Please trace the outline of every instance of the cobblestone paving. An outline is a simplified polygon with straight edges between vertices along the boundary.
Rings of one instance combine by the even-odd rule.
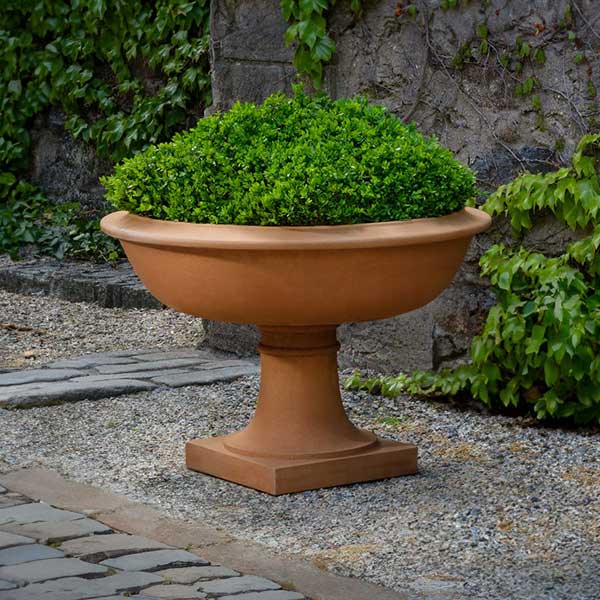
[[[0,487],[0,600],[74,600],[132,598],[139,600],[161,599],[182,600],[218,598],[222,600],[306,600],[301,593],[282,589],[277,583],[257,576],[246,576],[220,565],[213,565],[194,553],[138,536],[116,532],[83,514],[53,508]]]
[[[225,359],[208,350],[181,349],[168,351],[138,350],[98,353],[51,363],[44,368],[12,371],[0,373],[0,408],[19,408],[48,405],[64,402],[109,397],[161,387],[176,387],[230,381],[244,375],[257,374],[258,364],[250,360]]]

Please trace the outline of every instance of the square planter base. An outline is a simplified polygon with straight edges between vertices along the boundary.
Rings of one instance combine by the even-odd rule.
[[[223,445],[222,437],[191,440],[186,445],[186,463],[188,468],[265,492],[276,495],[388,478],[417,473],[417,447],[411,444],[381,440],[373,447],[354,454],[328,458],[290,459],[247,456],[232,452]]]

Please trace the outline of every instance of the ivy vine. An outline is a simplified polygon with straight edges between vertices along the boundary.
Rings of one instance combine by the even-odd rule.
[[[23,181],[28,171],[31,141],[29,131],[33,117],[52,106],[60,109],[65,115],[65,129],[74,137],[94,144],[99,155],[117,161],[154,143],[170,138],[174,132],[200,116],[202,108],[211,101],[208,55],[208,0],[55,0],[24,0],[6,4],[0,14],[0,150],[0,203],[9,209],[3,211],[5,220],[14,215],[11,228],[6,223],[0,235],[0,249],[16,253],[19,243],[38,242],[33,232],[44,228],[44,220],[64,221],[71,208],[46,210],[49,206],[34,188]],[[29,215],[29,234],[19,236],[18,216]]]
[[[556,23],[547,23],[543,16],[529,25],[523,24],[521,34],[511,41],[510,36],[494,35],[489,27],[490,19],[506,8],[494,8],[489,0],[479,0],[480,15],[470,36],[458,42],[455,54],[447,59],[436,50],[429,31],[430,23],[437,11],[456,11],[476,3],[475,0],[442,0],[434,7],[421,0],[397,0],[392,11],[397,19],[412,21],[420,26],[428,47],[429,55],[446,70],[460,71],[469,66],[478,65],[487,70],[495,70],[499,79],[510,87],[515,97],[527,99],[535,115],[535,127],[545,131],[546,117],[542,96],[544,91],[561,96],[569,105],[583,134],[594,130],[598,127],[597,117],[599,110],[596,104],[597,92],[594,82],[594,65],[590,58],[595,52],[589,36],[578,33],[578,22],[582,24],[581,31],[594,30],[575,1],[568,3],[562,16]],[[294,64],[299,74],[307,77],[317,89],[322,86],[323,66],[332,59],[336,45],[328,31],[327,17],[336,0],[280,0],[283,16],[289,24],[285,37],[287,45],[295,44]],[[585,93],[588,106],[581,112],[568,95],[544,84],[541,69],[546,64],[546,49],[558,39],[566,41],[566,52],[573,64],[585,70]],[[351,0],[351,8],[357,16],[362,10],[362,0]],[[556,150],[561,151],[564,144],[563,139],[556,139]],[[411,117],[419,101],[418,97],[407,118]]]
[[[296,44],[293,64],[300,75],[307,76],[316,88],[320,88],[322,84],[323,72],[323,65],[329,62],[335,50],[335,44],[327,31],[327,22],[326,17],[327,11],[335,5],[335,0],[281,0],[281,6],[284,18],[290,24],[284,36],[286,45]],[[361,12],[362,0],[351,0],[351,9],[357,14]]]
[[[531,412],[539,419],[570,419],[578,423],[593,422],[600,423],[600,245],[600,184],[598,178],[600,163],[600,134],[583,136],[570,166],[545,174],[525,174],[498,189],[482,207],[492,215],[503,215],[509,218],[516,237],[532,227],[534,218],[542,211],[548,211],[573,230],[578,229],[589,234],[570,244],[561,256],[549,257],[522,247],[511,248],[496,244],[485,252],[480,261],[482,275],[489,279],[498,303],[490,310],[481,334],[473,340],[470,353],[471,362],[450,370],[367,378],[356,372],[346,383],[347,387],[381,393],[392,397],[404,392],[426,395],[454,396],[466,393],[489,406],[512,407]]]

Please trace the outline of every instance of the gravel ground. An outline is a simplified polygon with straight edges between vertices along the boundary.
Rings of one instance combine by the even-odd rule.
[[[183,444],[192,437],[221,434],[244,424],[251,414],[258,381],[250,376],[230,384],[172,390],[163,389],[126,397],[19,411],[0,411],[1,430],[0,459],[12,464],[42,464],[80,481],[91,483],[151,504],[172,515],[200,520],[245,539],[255,540],[280,551],[302,556],[324,569],[361,578],[405,592],[411,599],[543,600],[592,600],[600,598],[600,454],[598,433],[535,427],[530,421],[459,410],[446,405],[402,398],[395,401],[371,397],[362,393],[345,393],[345,401],[353,421],[388,437],[420,444],[420,473],[416,476],[310,492],[275,498],[184,469]]]
[[[530,421],[460,410],[446,405],[402,398],[394,401],[350,392],[343,396],[352,419],[386,437],[418,443],[420,450],[420,473],[415,476],[275,498],[184,469],[184,441],[196,437],[221,434],[242,426],[250,417],[257,392],[257,378],[246,377],[235,382],[197,388],[162,389],[130,396],[20,411],[0,410],[0,459],[15,465],[41,464],[74,478],[153,504],[172,515],[201,520],[239,536],[312,561],[321,568],[366,579],[404,592],[413,600],[600,600],[600,437],[597,432],[540,428]],[[37,366],[55,359],[94,351],[195,345],[201,334],[198,320],[169,311],[107,309],[37,296],[21,296],[0,291],[0,368]]]
[[[124,350],[142,348],[156,348],[193,347],[202,339],[201,323],[199,319],[168,310],[110,309],[84,303],[73,303],[49,297],[13,294],[0,290],[0,369],[37,367],[59,358],[77,356],[92,352]]]

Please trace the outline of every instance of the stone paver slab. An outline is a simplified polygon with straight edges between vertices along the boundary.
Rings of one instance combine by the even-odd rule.
[[[14,495],[4,494],[0,496],[0,508],[5,508],[29,503],[30,500],[19,495]]]
[[[281,589],[279,585],[271,581],[264,578],[250,575],[213,581],[202,582],[197,585],[198,589],[211,594],[235,594],[243,592],[263,591],[270,590],[276,590]]]
[[[16,546],[21,546],[27,544],[32,544],[37,540],[24,536],[8,532],[0,531],[0,550],[11,547]]]
[[[7,491],[7,489],[1,485],[0,486],[0,494],[5,494]]]
[[[42,543],[58,543],[92,534],[103,534],[112,532],[111,529],[103,524],[88,518],[84,518],[72,521],[48,522],[17,524],[8,524],[0,525],[1,530],[22,536],[26,536],[34,539]]]
[[[168,371],[162,370],[143,370],[127,373],[127,379],[146,379],[164,374],[167,372],[170,374],[175,373],[189,373],[189,368],[178,368],[176,369],[169,369]],[[123,374],[98,374],[96,375],[86,375],[72,379],[71,381],[76,382],[81,381],[90,383],[94,382],[111,381],[123,379]]]
[[[161,578],[153,574],[147,573],[125,573],[112,576],[90,580],[79,577],[69,577],[37,584],[33,584],[17,590],[13,590],[10,594],[0,595],[0,600],[85,600],[95,598],[117,597],[122,599],[124,597],[116,595],[125,592],[131,594],[135,594],[142,589],[151,585],[161,583]],[[139,600],[141,596],[132,596]]]
[[[198,567],[186,567],[162,570],[158,572],[165,580],[177,584],[191,584],[203,580],[223,578],[239,576],[240,573],[222,566],[213,565]]]
[[[191,586],[176,584],[171,584],[169,585],[160,585],[150,587],[144,590],[144,594],[152,598],[168,599],[173,600],[192,600],[203,599],[207,597],[205,594],[196,590]]]
[[[17,587],[15,583],[3,580],[0,580],[0,590],[9,590],[13,589]]]
[[[244,366],[221,368],[215,368],[207,370],[197,370],[188,374],[167,374],[152,378],[152,382],[161,383],[173,387],[177,387],[189,385],[200,385],[218,382],[229,381],[245,375],[253,375],[258,373],[258,366],[250,364]]]
[[[106,567],[99,565],[84,562],[78,559],[68,558],[52,558],[54,559],[41,560],[12,566],[0,567],[0,579],[3,579],[20,583],[35,583],[64,578],[69,577],[96,577],[104,575],[108,570]]]
[[[272,591],[254,592],[244,593],[233,595],[221,596],[218,600],[305,600],[305,596],[299,593],[285,590],[270,590]]]
[[[145,370],[163,370],[180,367],[198,365],[205,359],[197,358],[175,359],[167,358],[166,359],[154,361],[148,361],[144,363],[143,368]],[[110,374],[121,373],[126,375],[130,372],[139,371],[141,366],[137,362],[133,364],[123,365],[101,365],[97,367],[97,372]]]
[[[114,595],[110,596],[103,596],[100,598],[97,599],[99,600],[123,600],[124,596],[122,595]],[[146,595],[140,595],[136,594],[137,595],[131,596],[129,596],[135,600],[155,600]]]
[[[131,571],[157,571],[175,567],[194,566],[208,565],[208,562],[196,555],[183,550],[163,550],[151,551],[138,554],[131,554],[108,560],[102,561],[101,565],[115,569]]]
[[[39,544],[26,544],[28,545],[16,546],[0,550],[0,566],[16,565],[35,561],[56,558],[61,558],[64,556],[63,552],[51,547]]]
[[[73,556],[89,562],[98,562],[128,554],[161,549],[166,549],[173,548],[165,544],[139,536],[117,533],[114,534],[96,535],[67,541],[62,544],[60,549],[68,555]]]
[[[239,367],[253,367],[258,370],[258,363],[237,359],[224,359],[222,360],[214,360],[208,361],[202,364],[202,369],[210,370],[222,368]]]
[[[53,362],[47,367],[54,368],[72,368],[76,369],[93,368],[102,365],[122,365],[136,362],[134,358],[112,356],[101,353],[98,353],[71,359],[67,359]]]
[[[110,596],[103,596],[100,598],[97,599],[99,600],[123,600],[124,596],[122,595],[114,595]],[[135,600],[153,600],[155,599],[149,597],[149,596],[137,594],[133,596],[129,596],[131,597]]]
[[[72,521],[84,518],[82,514],[54,508],[44,503],[30,503],[8,508],[0,509],[0,526],[6,523],[26,523],[49,522]]]
[[[123,600],[124,596],[122,595],[114,595],[110,596],[103,596],[100,598],[97,599],[99,600]],[[145,595],[137,595],[137,594],[133,596],[129,596],[131,597],[135,600],[155,600]]]
[[[10,373],[0,374],[0,386],[4,386],[42,382],[63,381],[81,375],[81,371],[74,369],[57,369],[45,368],[43,369],[36,369],[20,371]]]
[[[138,380],[125,378],[100,382],[96,381],[92,382],[81,381],[77,382],[51,382],[44,384],[30,384],[0,388],[0,407],[5,406],[13,408],[20,408],[81,400],[85,399],[89,400],[153,389],[155,384]]]
[[[162,584],[164,581],[162,577],[155,573],[137,572],[123,572],[90,582],[98,587],[107,590],[106,595],[125,592],[129,593],[136,593],[154,584]]]
[[[177,350],[179,351],[174,351],[142,353],[138,354],[136,358],[141,361],[159,361],[167,359],[194,359],[202,361],[207,360],[214,360],[214,355],[209,352],[203,351],[187,350]]]

